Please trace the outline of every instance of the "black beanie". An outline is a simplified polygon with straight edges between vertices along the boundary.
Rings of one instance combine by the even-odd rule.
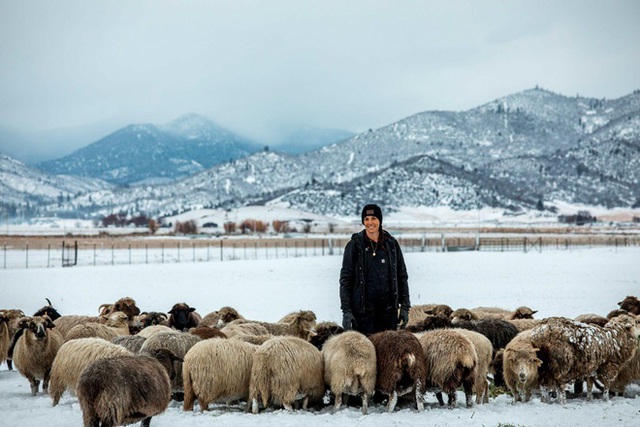
[[[381,224],[383,219],[382,211],[380,207],[374,204],[369,204],[365,206],[364,207],[361,214],[361,220],[364,225],[364,218],[367,216],[374,216],[378,218]]]

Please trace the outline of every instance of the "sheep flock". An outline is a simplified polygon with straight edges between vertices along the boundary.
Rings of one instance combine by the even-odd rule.
[[[515,402],[528,401],[534,393],[544,402],[566,403],[568,399],[594,399],[594,388],[603,402],[616,394],[623,395],[626,386],[640,380],[640,299],[628,295],[606,314],[585,313],[574,319],[561,317],[535,318],[536,311],[524,306],[511,310],[493,307],[454,308],[442,303],[414,306],[410,310],[407,328],[366,336],[328,321],[319,322],[310,309],[284,314],[278,322],[263,322],[227,306],[203,315],[183,301],[165,311],[141,311],[132,298],[124,297],[114,303],[97,305],[97,317],[60,313],[49,303],[29,317],[16,307],[0,309],[0,362],[20,372],[29,382],[31,394],[49,393],[54,407],[65,390],[78,398],[86,426],[121,425],[141,420],[143,426],[149,426],[152,417],[161,414],[172,400],[182,402],[182,411],[208,411],[212,404],[222,408],[238,405],[251,413],[282,408],[289,410],[319,410],[329,406],[336,412],[345,404],[359,407],[365,415],[370,405],[381,405],[391,413],[398,404],[421,410],[435,396],[434,406],[456,407],[456,391],[464,391],[466,407],[490,403],[490,396],[508,392]]]

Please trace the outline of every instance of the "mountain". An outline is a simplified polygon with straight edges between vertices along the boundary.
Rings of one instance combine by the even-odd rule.
[[[489,207],[501,208],[508,214],[530,209],[553,209],[554,202],[615,207],[640,207],[640,91],[615,100],[564,96],[540,89],[532,89],[504,97],[467,111],[460,112],[430,111],[417,114],[376,130],[371,130],[307,153],[291,155],[270,151],[260,151],[245,157],[212,166],[208,169],[163,185],[146,184],[128,188],[107,189],[78,196],[62,208],[54,204],[41,206],[41,214],[52,214],[77,212],[88,216],[99,216],[118,211],[142,212],[152,216],[164,216],[199,208],[227,209],[254,204],[275,204],[327,215],[355,215],[365,202],[379,202],[390,212],[403,207],[446,206],[461,210]],[[186,133],[175,130],[162,134],[177,135]],[[186,126],[199,138],[194,126]]]
[[[282,141],[273,146],[275,150],[288,154],[295,155],[305,153],[316,150],[325,146],[345,140],[354,136],[353,132],[337,129],[326,129],[310,127],[301,127],[289,133]]]
[[[95,179],[83,179],[63,175],[53,176],[42,172],[35,168],[31,167],[20,161],[0,153],[0,211],[4,212],[9,216],[14,216],[20,213],[24,214],[42,204],[52,204],[57,206],[60,202],[69,200],[82,194],[113,187],[109,184]]]
[[[218,126],[204,117],[193,114],[188,114],[162,127],[151,124],[131,125],[117,131],[94,143],[60,159],[44,162],[38,165],[43,171],[53,174],[65,174],[96,178],[115,184],[161,183],[184,177],[209,168],[216,164],[248,155],[259,150],[259,146]]]

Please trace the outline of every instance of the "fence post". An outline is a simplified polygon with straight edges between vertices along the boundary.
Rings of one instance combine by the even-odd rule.
[[[47,257],[47,268],[51,267],[50,266],[50,258],[51,244],[48,244]]]
[[[29,249],[29,245],[27,242],[26,247],[26,267],[27,269],[29,265],[28,260]]]
[[[145,244],[145,264],[148,264],[148,244]]]
[[[192,259],[195,264],[195,243],[192,242]]]
[[[96,245],[94,242],[93,247],[93,264],[95,267],[96,263]]]
[[[112,246],[111,250],[112,248],[111,254],[112,252],[112,265],[116,264],[115,263],[114,260],[115,255],[114,250],[114,245],[112,242]]]
[[[128,251],[129,265],[131,265],[131,243],[129,243],[128,246]]]
[[[164,241],[161,245],[161,256],[162,264],[164,264]]]
[[[7,257],[7,249],[6,242],[3,247],[4,259],[4,269],[8,268],[7,267],[7,261],[6,263]]]
[[[223,242],[224,241],[220,240],[220,261],[223,261]]]

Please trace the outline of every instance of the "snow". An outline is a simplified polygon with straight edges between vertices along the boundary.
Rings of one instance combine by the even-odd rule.
[[[184,301],[193,306],[203,315],[226,305],[234,306],[245,317],[273,321],[294,310],[312,309],[320,320],[340,321],[338,277],[341,262],[341,256],[305,258],[170,264],[0,270],[3,308],[20,308],[31,314],[45,304],[46,296],[62,314],[95,314],[99,305],[126,296],[134,298],[141,310],[166,312],[175,302]],[[561,316],[574,317],[583,313],[608,314],[626,295],[637,295],[640,288],[640,248],[598,248],[573,251],[550,250],[539,253],[431,252],[406,254],[412,304],[445,303],[453,307],[495,306],[512,309],[524,304],[540,311],[535,317]],[[381,406],[370,407],[370,415],[362,416],[358,408],[347,408],[334,413],[328,407],[318,412],[267,410],[255,415],[243,413],[243,406],[226,407],[213,405],[209,413],[186,412],[174,401],[164,414],[154,417],[151,424],[156,427],[169,426],[281,426],[303,425],[310,427],[330,425],[384,427],[392,425],[468,426],[585,426],[589,425],[624,426],[635,425],[640,414],[640,386],[628,386],[626,397],[613,397],[609,403],[598,399],[588,402],[583,398],[569,399],[566,405],[542,403],[536,394],[529,403],[513,405],[509,396],[503,395],[469,409],[460,406],[464,400],[460,394],[459,406],[452,410],[438,407],[433,394],[427,393],[426,411],[419,413],[406,404],[389,415]],[[5,363],[0,368],[0,424],[8,426],[80,426],[82,415],[76,398],[65,394],[58,406],[52,408],[48,395],[30,396],[28,381],[15,371],[9,372]]]

